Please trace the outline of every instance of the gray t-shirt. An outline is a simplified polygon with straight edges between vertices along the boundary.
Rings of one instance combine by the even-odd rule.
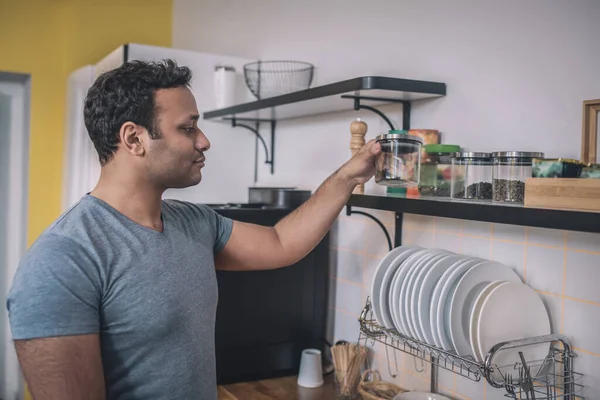
[[[221,216],[208,207],[174,200],[164,200],[162,204],[163,233],[155,231],[137,224],[104,202],[90,195],[86,195],[47,229],[28,251],[18,268],[7,301],[13,339],[22,339],[100,333],[107,399],[216,399],[216,378],[214,329],[218,294],[214,260],[214,255],[224,247],[232,231],[232,221]]]

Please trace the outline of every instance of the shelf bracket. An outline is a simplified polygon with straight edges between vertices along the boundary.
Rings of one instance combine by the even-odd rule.
[[[262,144],[265,151],[265,163],[270,165],[271,174],[275,173],[274,172],[274,160],[275,138],[276,120],[243,119],[231,118],[232,127],[241,127],[251,131],[255,134],[258,139]],[[262,136],[259,131],[261,122],[266,122],[270,123],[271,129],[270,139],[270,143],[271,153],[269,158],[269,150],[267,144],[265,140]],[[255,123],[255,127],[238,122],[238,121],[247,121]]]
[[[391,130],[396,129],[391,121],[384,113],[377,109],[371,106],[361,103],[361,101],[381,101],[386,102],[401,103],[403,106],[403,113],[402,130],[409,130],[410,128],[411,105],[410,101],[395,99],[383,98],[364,96],[343,95],[340,97],[347,99],[354,99],[354,109],[358,111],[358,110],[362,109],[370,111],[375,113],[381,117],[387,123]]]
[[[351,206],[346,206],[346,212],[347,216],[350,216],[354,214],[357,215],[362,215],[367,217],[371,219],[379,225],[379,226],[383,231],[386,237],[388,245],[390,252],[393,248],[392,241],[387,229],[385,226],[379,219],[372,215],[368,213],[360,211],[356,211],[352,210]]]

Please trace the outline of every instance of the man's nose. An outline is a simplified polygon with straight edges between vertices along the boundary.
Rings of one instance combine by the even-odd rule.
[[[197,144],[197,148],[201,150],[201,151],[205,151],[209,150],[210,146],[210,141],[202,131],[201,130],[198,136]]]

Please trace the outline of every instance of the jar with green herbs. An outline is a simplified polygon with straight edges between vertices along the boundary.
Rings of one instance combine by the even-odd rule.
[[[543,158],[545,153],[536,152],[508,151],[506,152],[497,152],[493,153],[494,166],[493,173],[493,198],[494,202],[514,203],[524,204],[525,186],[525,180],[532,177],[532,166],[534,158]]]
[[[452,160],[452,184],[451,197],[455,199],[477,201],[491,201],[493,192],[492,184],[493,170],[493,161],[491,153],[475,152],[463,152],[455,154]]]
[[[452,158],[454,153],[460,152],[460,146],[449,144],[431,144],[424,146],[425,156],[421,163],[420,177],[419,182],[419,191],[420,195],[425,196],[450,197],[451,187],[451,180]]]

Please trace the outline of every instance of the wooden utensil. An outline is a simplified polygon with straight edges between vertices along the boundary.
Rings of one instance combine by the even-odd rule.
[[[365,144],[365,137],[368,127],[366,123],[359,118],[351,123],[350,127],[351,137],[350,144],[350,148],[353,157]],[[364,184],[358,184],[353,191],[353,194],[364,194]]]
[[[356,393],[357,387],[361,378],[361,368],[366,359],[367,353],[366,347],[348,343],[334,345],[331,349],[333,362],[335,369],[336,384],[338,385],[340,394],[344,396],[349,396]]]

